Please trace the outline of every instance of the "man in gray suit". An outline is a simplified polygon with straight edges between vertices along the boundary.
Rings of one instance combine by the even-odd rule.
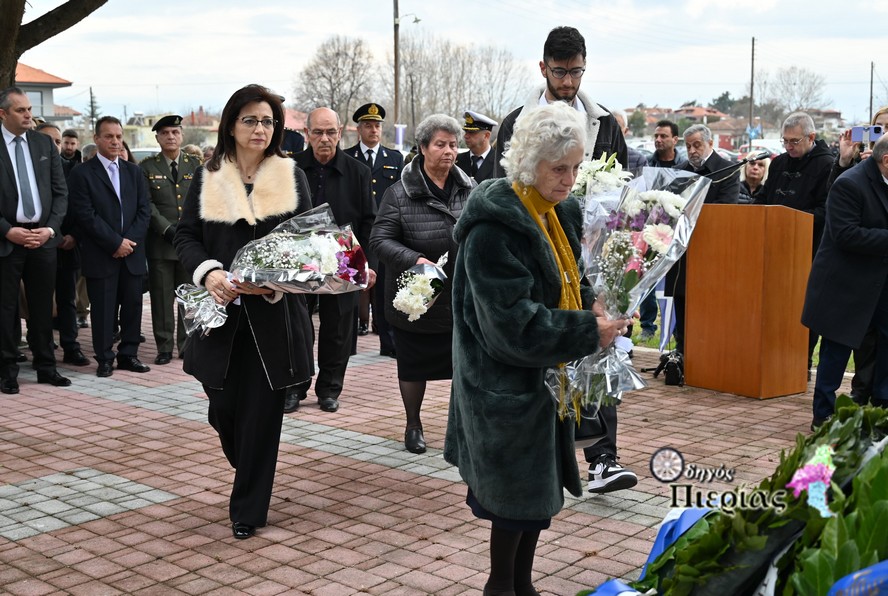
[[[19,393],[17,355],[21,326],[14,297],[18,295],[20,283],[24,283],[29,315],[28,338],[38,382],[67,387],[72,382],[58,373],[53,349],[52,322],[52,307],[56,268],[56,249],[61,233],[61,224],[67,209],[67,191],[60,156],[49,137],[33,131],[32,106],[24,92],[15,86],[0,91],[0,116],[3,147],[0,151],[0,293],[4,298],[0,303],[0,392],[8,394]]]

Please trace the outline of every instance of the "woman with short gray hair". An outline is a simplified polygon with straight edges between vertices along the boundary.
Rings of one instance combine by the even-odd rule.
[[[370,247],[384,270],[385,316],[393,330],[400,392],[406,413],[405,448],[412,453],[423,453],[426,449],[420,414],[427,381],[450,379],[452,374],[451,352],[452,336],[452,318],[450,304],[450,279],[458,247],[452,238],[453,228],[475,183],[455,163],[462,130],[457,120],[444,114],[434,114],[424,119],[416,128],[416,138],[419,154],[404,167],[400,181],[389,187],[382,198],[370,238]],[[449,260],[444,269],[448,276],[442,293],[422,317],[412,322],[391,304],[398,290],[397,281],[403,272],[417,264],[435,264],[444,253],[449,253]]]
[[[592,310],[595,297],[577,267],[581,253],[582,215],[578,200],[570,196],[585,149],[585,120],[563,101],[524,112],[517,122],[502,163],[509,178],[484,181],[472,194],[453,233],[460,246],[453,277],[453,377],[444,452],[445,460],[457,466],[468,487],[466,502],[477,517],[491,521],[489,575],[483,594],[531,596],[538,594],[530,581],[538,536],[564,504],[564,488],[576,496],[583,494],[574,445],[575,420],[559,420],[556,405],[544,383],[547,369],[595,352],[626,331],[628,320],[609,321]]]

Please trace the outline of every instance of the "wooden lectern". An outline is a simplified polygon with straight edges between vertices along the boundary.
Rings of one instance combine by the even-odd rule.
[[[689,244],[687,262],[685,346],[685,378],[688,385],[762,399],[805,392],[807,388],[807,351],[809,332],[800,322],[806,287],[812,260],[813,215],[781,206],[712,204],[703,207]]]

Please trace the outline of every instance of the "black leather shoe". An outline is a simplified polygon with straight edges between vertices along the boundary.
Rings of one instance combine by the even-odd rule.
[[[142,363],[139,359],[134,356],[117,356],[117,366],[118,370],[125,370],[140,373],[145,373],[150,371],[150,367]]]
[[[423,432],[422,428],[408,428],[405,432],[405,441],[404,441],[406,449],[411,453],[420,454],[426,452],[426,444],[424,440]]]
[[[85,317],[78,317],[77,320],[77,324],[78,328],[84,329],[89,327],[89,325]]]
[[[59,374],[58,371],[47,372],[37,371],[37,383],[50,384],[57,387],[66,387],[71,385],[71,380]]]
[[[307,394],[306,390],[292,387],[286,389],[284,405],[284,413],[292,413],[299,409],[300,402],[306,398]]]
[[[234,538],[239,539],[246,539],[255,535],[256,527],[244,523],[238,522],[234,522],[232,525],[232,529]]]
[[[113,372],[113,366],[112,361],[102,361],[104,362],[99,362],[96,373],[97,377],[110,377]]]
[[[19,387],[17,379],[11,378],[3,378],[0,382],[0,391],[5,394],[19,394]]]
[[[360,336],[364,336],[368,335],[369,331],[367,323],[363,322],[359,322],[358,327],[357,334]]]
[[[154,362],[157,365],[165,365],[170,363],[172,359],[172,352],[159,352]]]
[[[88,360],[80,349],[70,350],[64,353],[63,362],[68,364],[72,364],[78,366],[84,366],[89,364],[89,360]]]
[[[325,398],[318,398],[319,405],[321,410],[327,412],[336,412],[339,407],[339,403],[337,399],[330,397]]]
[[[381,349],[379,353],[382,356],[386,356],[392,358],[396,358],[396,353],[394,349],[389,350],[383,349]]]
[[[16,362],[19,363],[26,362],[28,359],[26,355],[22,352],[18,351],[16,355]]]

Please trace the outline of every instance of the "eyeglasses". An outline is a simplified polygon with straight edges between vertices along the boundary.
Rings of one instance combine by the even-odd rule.
[[[582,77],[585,71],[585,67],[577,67],[568,69],[557,67],[552,67],[548,64],[545,65],[556,79],[563,79],[569,73],[572,79],[578,79]]]
[[[805,139],[808,137],[803,137],[796,139],[792,139],[782,138],[781,140],[783,145],[786,146],[791,146],[795,147]]]
[[[339,131],[338,129],[331,129],[323,130],[313,129],[309,131],[310,135],[317,138],[321,138],[325,136],[330,138],[334,138],[338,135]]]
[[[250,128],[254,128],[260,123],[264,128],[269,129],[273,129],[276,125],[278,121],[270,118],[261,119],[261,120],[254,117],[248,117],[240,117],[239,119],[246,127]]]

